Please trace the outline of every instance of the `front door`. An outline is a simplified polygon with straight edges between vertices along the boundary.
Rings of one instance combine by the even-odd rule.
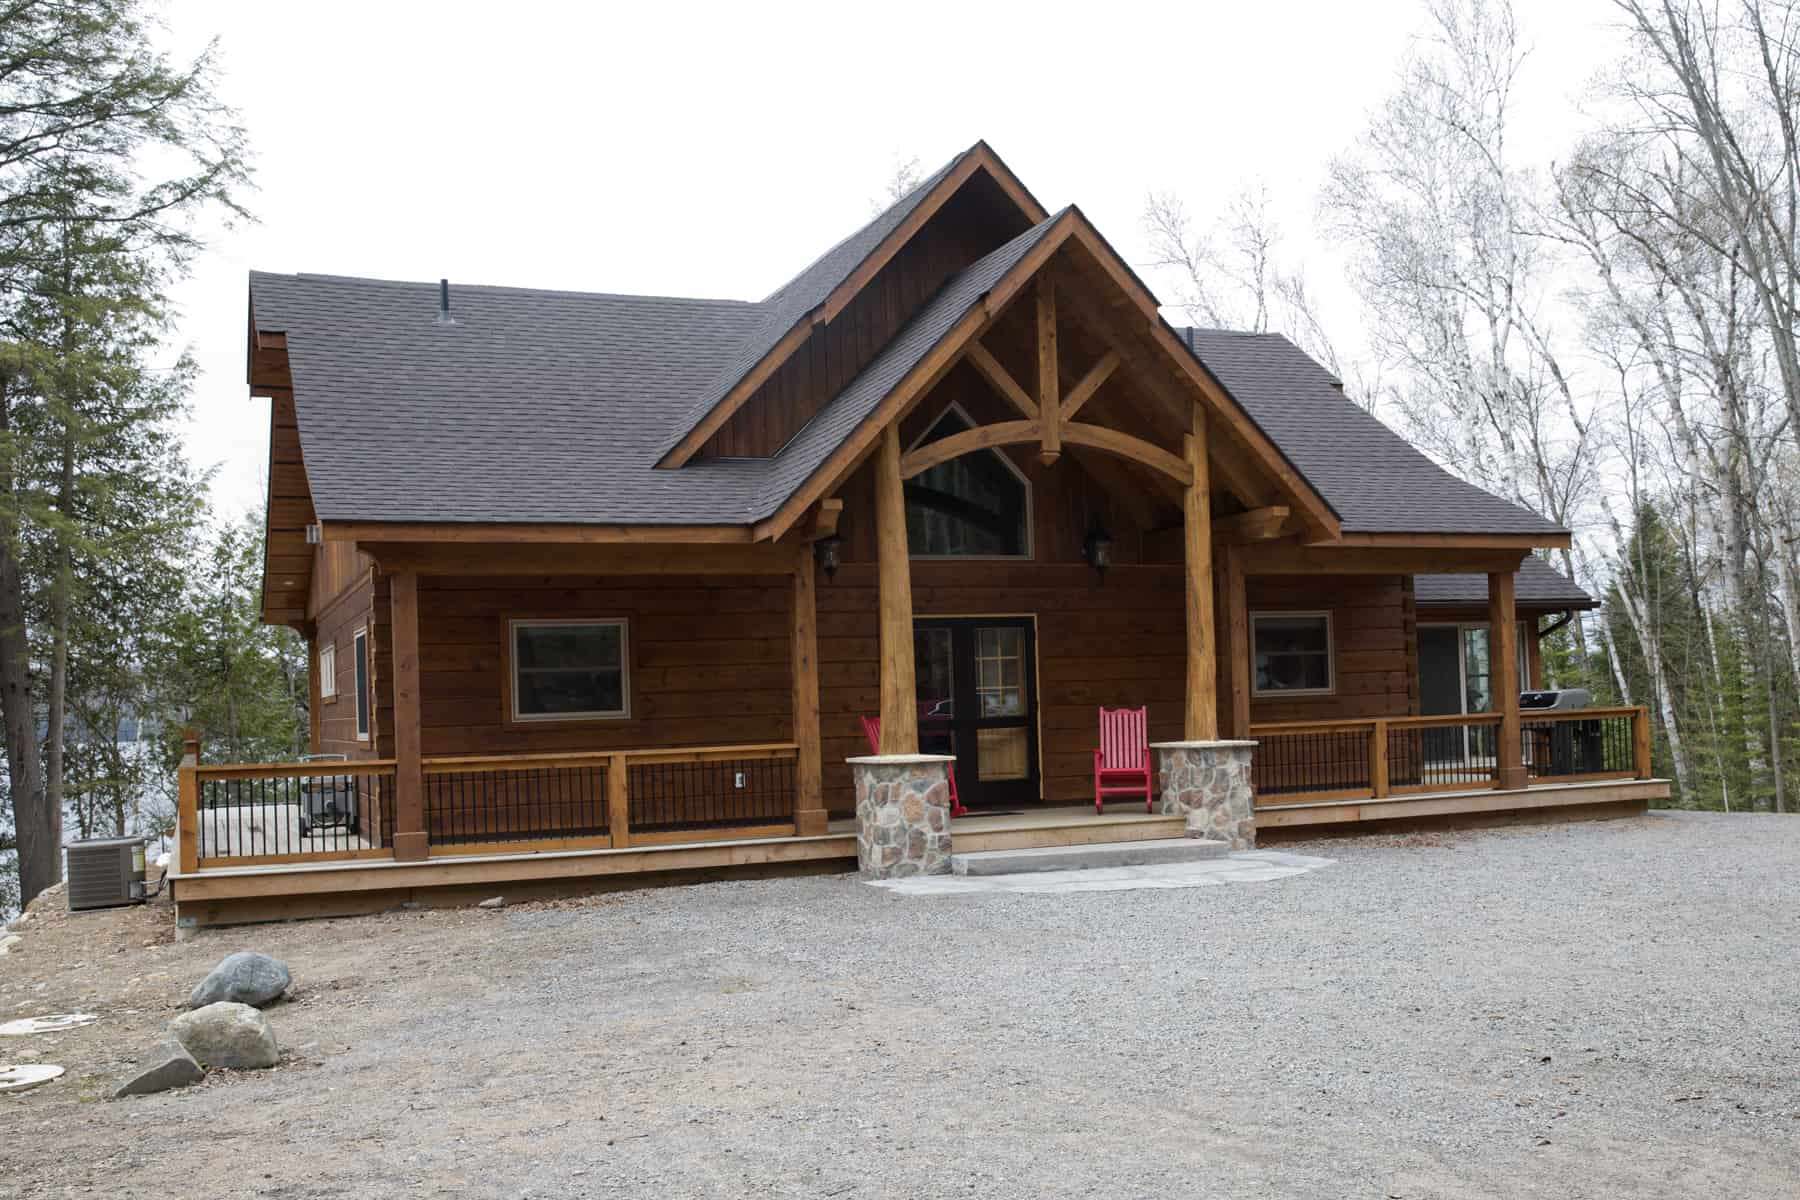
[[[915,623],[915,661],[921,752],[955,755],[959,798],[970,808],[999,808],[1034,803],[1040,799],[1036,713],[1035,622],[1029,617],[916,619]]]

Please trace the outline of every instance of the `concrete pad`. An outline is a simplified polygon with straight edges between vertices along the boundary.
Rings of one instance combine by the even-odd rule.
[[[1333,865],[1335,860],[1268,850],[1235,852],[1225,857],[1167,864],[1034,872],[994,876],[934,875],[866,882],[906,896],[950,896],[990,894],[1055,894],[1153,889],[1174,889],[1265,882],[1299,875]]]
[[[978,852],[952,855],[952,870],[955,875],[981,876],[1138,866],[1148,866],[1197,861],[1223,857],[1229,849],[1223,841],[1181,837],[1174,838]]]

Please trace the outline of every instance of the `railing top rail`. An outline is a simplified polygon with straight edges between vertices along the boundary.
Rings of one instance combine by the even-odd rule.
[[[1427,715],[1402,715],[1374,718],[1347,718],[1261,723],[1250,726],[1250,736],[1278,736],[1288,734],[1338,732],[1342,733],[1367,732],[1380,721],[1392,729],[1498,725],[1502,719],[1501,713],[1483,713]],[[1638,705],[1557,710],[1522,710],[1520,715],[1523,722],[1568,721],[1633,716],[1645,711]]]
[[[297,763],[229,764],[201,764],[193,769],[201,779],[255,779],[323,777],[383,773],[394,770],[394,759],[357,759],[353,760]]]
[[[634,764],[661,763],[792,757],[798,753],[797,743],[759,743],[741,745],[643,748],[603,751],[559,752],[524,755],[435,756],[422,759],[427,772],[445,773],[459,770],[551,768],[574,768],[606,765],[615,758],[621,757]]]

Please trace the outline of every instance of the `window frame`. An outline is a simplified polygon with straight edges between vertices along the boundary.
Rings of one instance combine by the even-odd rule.
[[[316,656],[319,679],[319,692],[321,702],[334,702],[338,697],[338,691],[336,675],[336,641],[328,641],[317,648]]]
[[[1286,698],[1331,696],[1336,694],[1336,654],[1334,616],[1332,610],[1258,610],[1249,613],[1249,635],[1248,659],[1250,680],[1253,698]],[[1264,689],[1257,685],[1256,659],[1257,653],[1257,623],[1264,619],[1291,619],[1295,618],[1317,618],[1323,621],[1325,630],[1326,686],[1322,688],[1284,688]]]
[[[361,741],[370,741],[373,715],[373,699],[371,694],[372,672],[369,665],[370,645],[368,626],[361,626],[352,632],[352,645],[355,662],[356,740]]]
[[[598,721],[632,721],[632,663],[630,618],[623,616],[601,617],[513,617],[506,621],[504,656],[505,711],[509,725],[541,725],[549,723],[590,723]],[[619,631],[621,709],[617,711],[569,712],[526,714],[519,711],[519,669],[517,650],[517,633],[523,628],[592,627],[616,626]]]
[[[1001,447],[988,447],[971,453],[976,454],[985,453],[994,454],[1024,488],[1023,516],[1024,520],[1023,552],[1019,554],[993,554],[971,555],[943,554],[916,554],[909,551],[909,561],[972,562],[989,561],[1006,562],[1035,561],[1035,496],[1030,478]],[[971,429],[982,427],[959,402],[951,401],[928,422],[921,433],[905,447],[907,453],[925,444],[938,424],[953,412]]]

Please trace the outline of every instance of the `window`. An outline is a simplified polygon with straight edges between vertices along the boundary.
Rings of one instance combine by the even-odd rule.
[[[335,658],[335,643],[331,643],[319,648],[318,655],[319,688],[321,699],[334,699],[337,694],[336,663]]]
[[[353,645],[356,697],[356,735],[359,740],[368,740],[370,732],[370,704],[368,634],[366,629],[357,629],[353,636]]]
[[[627,624],[624,620],[560,621],[519,620],[511,622],[512,718],[519,721],[622,718],[629,716],[629,666]]]
[[[1254,648],[1254,693],[1259,694],[1324,694],[1333,690],[1331,624],[1327,612],[1255,614],[1251,619]]]
[[[1024,476],[1001,451],[989,449],[971,453],[927,469],[905,484],[909,553],[916,557],[1030,557],[1030,487]],[[963,411],[952,404],[915,445],[928,444],[975,427]]]

